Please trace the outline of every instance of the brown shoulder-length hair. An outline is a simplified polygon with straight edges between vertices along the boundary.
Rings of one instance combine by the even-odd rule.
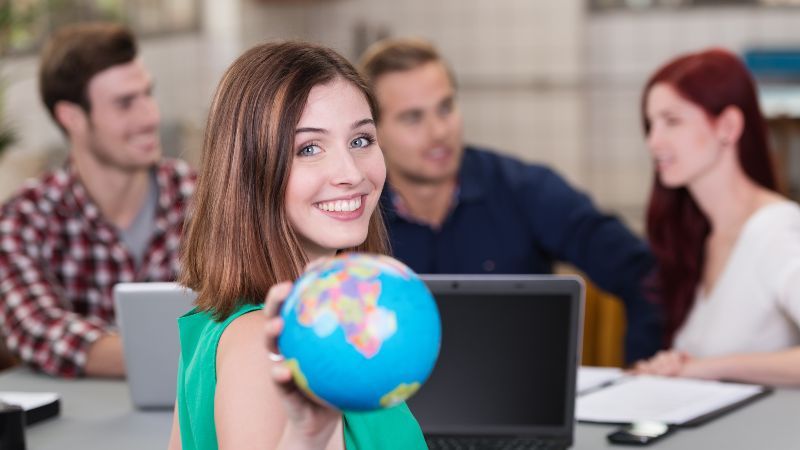
[[[376,121],[378,111],[371,91],[349,62],[334,51],[318,45],[299,42],[280,42],[256,46],[239,57],[222,77],[212,103],[206,127],[200,173],[182,241],[180,282],[198,293],[196,304],[200,310],[211,311],[217,320],[225,319],[242,304],[262,302],[269,288],[277,282],[297,279],[308,260],[286,214],[285,195],[293,158],[295,131],[312,88],[339,79],[349,82],[362,92]],[[357,247],[341,250],[388,253],[387,233],[380,212],[377,207],[371,217],[366,241]]]

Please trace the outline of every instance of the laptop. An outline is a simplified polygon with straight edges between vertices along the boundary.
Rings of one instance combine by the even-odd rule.
[[[180,351],[177,319],[191,310],[196,296],[194,292],[175,283],[157,282],[159,283],[120,283],[115,285],[113,293],[116,317],[121,335],[128,382],[132,402],[135,407],[142,409],[170,409],[174,407],[176,393],[177,373]]]
[[[422,277],[432,292],[438,305],[442,323],[442,342],[440,356],[430,378],[408,404],[420,424],[431,449],[442,448],[542,448],[565,449],[573,444],[575,395],[584,292],[582,281],[578,277],[563,276],[508,275],[428,275]]]

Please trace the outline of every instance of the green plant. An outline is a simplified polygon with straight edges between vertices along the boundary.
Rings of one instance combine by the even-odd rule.
[[[12,145],[16,140],[16,135],[14,131],[7,123],[4,119],[3,114],[3,94],[1,86],[0,89],[0,157],[4,153],[6,149]]]
[[[16,137],[12,129],[8,127],[4,126],[0,129],[0,157],[8,147],[15,142]]]

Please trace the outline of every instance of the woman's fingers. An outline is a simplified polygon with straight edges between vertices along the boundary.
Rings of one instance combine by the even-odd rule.
[[[290,370],[283,364],[275,364],[272,369],[272,376],[273,380],[282,385],[287,383],[292,380],[292,375]]]
[[[634,374],[645,374],[667,376],[674,376],[679,374],[686,360],[686,355],[681,352],[673,351],[660,351],[652,359],[640,361],[635,364],[633,370]]]
[[[292,286],[292,282],[282,282],[271,287],[266,296],[264,312],[268,319],[265,328],[265,340],[270,359],[275,362],[279,362],[283,360],[278,348],[277,341],[283,329],[283,321],[278,314],[282,303],[291,291]]]
[[[265,304],[264,311],[267,317],[273,317],[277,315],[281,305],[291,291],[293,284],[287,281],[273,285],[268,292],[265,299]]]
[[[278,317],[273,317],[267,321],[265,328],[266,328],[266,345],[269,352],[270,359],[275,362],[279,362],[283,360],[283,358],[280,354],[277,343],[279,337],[283,329],[284,322],[282,318]]]

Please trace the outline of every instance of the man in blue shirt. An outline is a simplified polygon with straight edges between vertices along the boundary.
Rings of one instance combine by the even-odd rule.
[[[425,41],[413,39],[397,39],[379,42],[366,51],[361,62],[362,73],[373,86],[380,108],[378,134],[388,167],[388,183],[382,199],[394,255],[419,273],[551,273],[555,261],[566,261],[580,268],[600,287],[620,297],[625,303],[628,326],[626,338],[626,361],[630,362],[652,355],[660,348],[661,328],[657,308],[645,299],[642,282],[652,269],[654,261],[646,245],[614,218],[598,211],[587,196],[576,190],[550,168],[533,165],[488,151],[464,145],[461,115],[456,102],[456,89],[453,75],[434,47]]]

